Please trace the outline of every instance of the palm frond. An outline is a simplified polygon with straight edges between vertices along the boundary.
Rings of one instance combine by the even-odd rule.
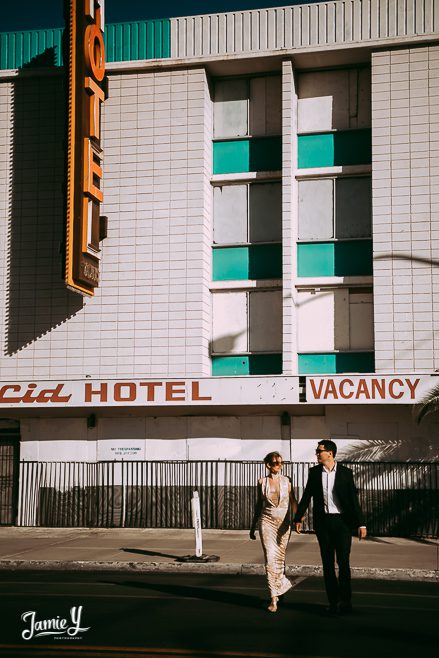
[[[395,440],[391,441],[380,439],[372,439],[358,443],[352,444],[343,449],[340,450],[340,458],[355,462],[368,461],[379,461],[383,459],[389,461],[394,456],[398,455],[401,444],[401,440]]]
[[[427,393],[416,408],[416,422],[419,424],[425,416],[435,412],[439,411],[439,385],[436,385],[432,390]]]

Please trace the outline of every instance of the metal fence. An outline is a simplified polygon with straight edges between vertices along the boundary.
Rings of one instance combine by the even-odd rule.
[[[265,473],[261,462],[223,461],[189,461],[145,462],[115,461],[93,463],[83,462],[24,462],[20,463],[19,509],[17,523],[21,526],[66,527],[128,527],[191,528],[190,500],[195,489],[199,492],[203,527],[221,529],[248,529],[253,515],[257,480]],[[361,505],[366,517],[369,533],[376,536],[438,536],[439,522],[438,513],[438,479],[439,463],[413,463],[345,462],[354,472]],[[302,495],[309,468],[314,464],[285,462],[284,473],[291,477],[297,499]],[[304,530],[312,530],[312,515],[310,509],[304,521]]]

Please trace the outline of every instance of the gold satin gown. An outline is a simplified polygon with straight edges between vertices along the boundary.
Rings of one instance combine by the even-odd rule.
[[[277,504],[273,499],[273,495],[270,490],[270,480],[267,476],[262,479],[262,493],[263,505],[259,523],[259,530],[265,557],[265,564],[267,579],[271,597],[277,597],[288,591],[292,586],[291,582],[285,577],[285,565],[286,551],[291,530],[290,495],[288,489],[290,481],[286,476],[280,475],[279,492],[279,499]]]

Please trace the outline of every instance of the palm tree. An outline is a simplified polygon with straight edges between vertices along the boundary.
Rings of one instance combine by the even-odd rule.
[[[416,420],[418,425],[426,415],[439,411],[439,384],[430,391],[425,395],[425,397],[421,400],[417,409]]]

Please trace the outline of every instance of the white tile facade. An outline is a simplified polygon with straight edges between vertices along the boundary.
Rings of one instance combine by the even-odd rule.
[[[2,164],[6,175],[1,177],[2,291],[4,321],[1,325],[4,352],[0,360],[0,377],[37,379],[90,377],[198,376],[210,374],[209,346],[210,330],[211,166],[211,101],[204,69],[112,76],[102,118],[105,179],[103,213],[108,215],[109,236],[102,244],[102,280],[94,298],[85,300],[66,290],[62,278],[61,246],[63,231],[63,96],[59,78],[24,79],[1,85]]]
[[[439,367],[439,286],[438,260],[439,256],[439,207],[437,191],[439,168],[439,46],[433,46],[375,53],[372,58],[373,170],[373,222],[376,372],[396,372],[404,369],[417,372],[431,371]]]

